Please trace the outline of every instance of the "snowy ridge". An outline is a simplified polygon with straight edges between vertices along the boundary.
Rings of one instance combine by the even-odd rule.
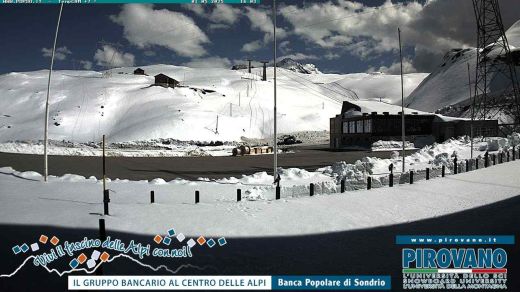
[[[477,53],[475,48],[466,48],[462,49],[452,49],[445,55],[439,67],[423,80],[417,88],[410,94],[406,100],[406,106],[432,112],[444,107],[462,102],[470,98],[470,91],[474,92],[476,58],[477,60]],[[511,49],[515,50],[520,47],[520,21],[518,21],[507,30],[506,34]],[[500,77],[494,79],[490,86],[492,92],[501,90],[503,85]],[[470,75],[469,75],[471,87],[468,87],[468,73],[467,64],[470,64]],[[517,72],[520,73],[520,67],[517,65]]]
[[[299,73],[306,74],[322,74],[320,70],[313,64],[302,64],[290,58],[286,58],[278,62],[277,61],[277,66],[283,68]]]
[[[273,119],[272,115],[273,101],[273,68],[267,68],[267,81],[260,81],[261,68],[254,68],[251,74],[244,70],[236,70],[213,68],[193,68],[169,65],[141,66],[147,75],[133,75],[134,68],[113,68],[108,75],[102,72],[61,70],[53,73],[50,103],[50,139],[78,142],[98,142],[104,133],[110,142],[142,141],[159,138],[171,138],[183,141],[232,141],[239,142],[246,138],[266,139],[272,137]],[[278,78],[278,129],[280,133],[329,130],[329,118],[340,113],[342,100],[367,99],[379,99],[381,92],[385,92],[388,100],[400,98],[399,77],[392,75],[358,74],[303,74],[280,68]],[[42,140],[48,70],[0,75],[0,142],[29,140],[34,141]],[[160,72],[180,81],[182,87],[174,88],[153,87],[154,76]],[[414,87],[424,78],[424,74],[409,74],[407,78],[407,88]]]

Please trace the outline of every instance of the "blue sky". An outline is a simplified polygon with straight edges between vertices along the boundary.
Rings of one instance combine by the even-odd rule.
[[[100,4],[96,5],[64,5],[58,41],[58,50],[55,69],[89,69],[98,70],[118,66],[138,66],[161,63],[167,64],[197,66],[230,66],[241,62],[249,57],[256,60],[272,60],[272,30],[270,1],[262,1],[262,5],[218,5],[214,6],[192,5],[145,5],[139,4],[117,5]],[[402,28],[405,47],[405,71],[410,72],[430,72],[440,61],[445,52],[452,48],[472,46],[475,42],[474,16],[470,1],[456,0],[406,1],[279,1],[278,19],[278,57],[291,57],[303,63],[314,63],[322,72],[339,72],[343,73],[377,71],[396,73],[398,57],[397,44],[397,26]],[[59,5],[4,5],[0,8],[1,42],[0,73],[16,71],[30,71],[48,68],[50,62],[49,53],[52,46]],[[501,0],[504,22],[506,28],[520,17],[520,11],[515,5],[514,0]]]

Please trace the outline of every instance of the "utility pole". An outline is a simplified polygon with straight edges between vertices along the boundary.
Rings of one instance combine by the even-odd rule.
[[[251,73],[251,62],[252,60],[251,59],[247,59],[248,63],[248,73]]]
[[[474,128],[474,112],[475,102],[473,102],[471,108],[471,114],[470,133],[470,140],[471,138],[470,145],[471,145],[470,158],[473,159],[473,146],[474,132],[473,134]],[[470,70],[470,66],[469,61],[467,64],[468,78],[469,98],[470,103],[471,101],[472,96],[471,93],[471,83]]]
[[[44,181],[46,182],[48,179],[48,155],[47,151],[48,145],[48,134],[49,112],[49,104],[50,90],[52,73],[55,54],[57,40],[58,34],[61,18],[63,6],[63,3],[61,3],[59,13],[58,20],[56,28],[54,41],[52,53],[51,57],[51,61],[48,80],[47,93],[45,111],[45,116],[44,139]]]
[[[401,118],[402,126],[402,173],[406,172],[405,171],[405,122],[404,101],[404,89],[403,72],[402,53],[400,28],[398,27],[399,48],[400,62],[401,87],[402,99],[402,109],[401,114],[402,120]]]
[[[269,62],[265,61],[260,62],[263,63],[263,72],[262,79],[260,80],[265,81],[267,81],[267,72],[266,74],[267,69],[266,64]]]
[[[276,39],[276,0],[273,0],[273,23],[274,21],[273,30],[273,51],[274,59],[273,57],[274,63],[274,110],[274,133],[273,140],[274,146],[273,144],[274,153],[273,158],[274,156],[274,165],[273,174],[274,182],[277,182],[277,85],[277,81],[276,77],[277,67],[276,63],[277,59],[276,53],[277,49],[276,44],[277,44]],[[265,69],[265,63],[264,65],[264,71]]]

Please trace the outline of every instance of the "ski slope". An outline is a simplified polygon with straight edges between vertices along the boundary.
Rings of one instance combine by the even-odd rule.
[[[99,142],[104,133],[110,142],[138,141],[160,138],[171,138],[183,141],[241,141],[243,137],[252,138],[268,138],[272,136],[273,122],[273,68],[267,68],[267,81],[260,81],[261,68],[254,68],[252,72],[213,68],[193,68],[169,65],[142,66],[148,76],[133,75],[134,68],[116,68],[106,72],[61,70],[53,72],[50,102],[50,118],[49,127],[50,139],[80,142]],[[342,100],[386,98],[390,100],[400,99],[399,76],[377,74],[303,74],[280,68],[278,72],[278,129],[281,134],[302,131],[321,131],[329,129],[329,118],[339,114]],[[48,70],[30,72],[14,72],[0,76],[0,142],[13,141],[42,140]],[[151,86],[154,82],[153,76],[160,73],[165,74],[181,82],[184,87],[170,88]],[[427,75],[423,74],[410,74],[407,78],[407,87],[410,91]]]

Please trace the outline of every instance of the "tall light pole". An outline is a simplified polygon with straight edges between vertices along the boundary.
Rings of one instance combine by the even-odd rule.
[[[63,6],[63,3],[61,3],[59,13],[58,20],[56,28],[54,41],[52,53],[51,58],[50,70],[49,71],[47,91],[45,111],[45,116],[44,139],[44,181],[48,181],[48,155],[47,151],[48,145],[48,134],[49,112],[49,101],[51,81],[53,66],[55,54],[57,40],[58,34],[61,18]]]
[[[277,58],[276,53],[277,49],[276,44],[277,44],[276,39],[276,0],[273,0],[273,38],[274,72],[274,127],[274,135],[273,139],[274,147],[273,145],[274,152],[274,156],[273,176],[276,183],[277,180],[277,85],[276,81],[277,63],[276,65]]]
[[[402,53],[400,27],[398,27],[399,49],[400,61],[401,81],[402,107],[401,115],[402,119],[401,118],[402,126],[402,173],[406,172],[405,171],[405,122],[404,101],[404,91],[403,70]]]
[[[475,104],[476,103],[472,102],[471,113],[470,133],[470,140],[471,138],[470,145],[471,149],[470,154],[470,158],[473,159],[473,135],[474,135],[473,131],[474,113],[474,108]],[[471,83],[470,70],[470,66],[469,62],[467,63],[468,77],[469,97],[469,101],[471,102],[472,95],[471,94]]]

